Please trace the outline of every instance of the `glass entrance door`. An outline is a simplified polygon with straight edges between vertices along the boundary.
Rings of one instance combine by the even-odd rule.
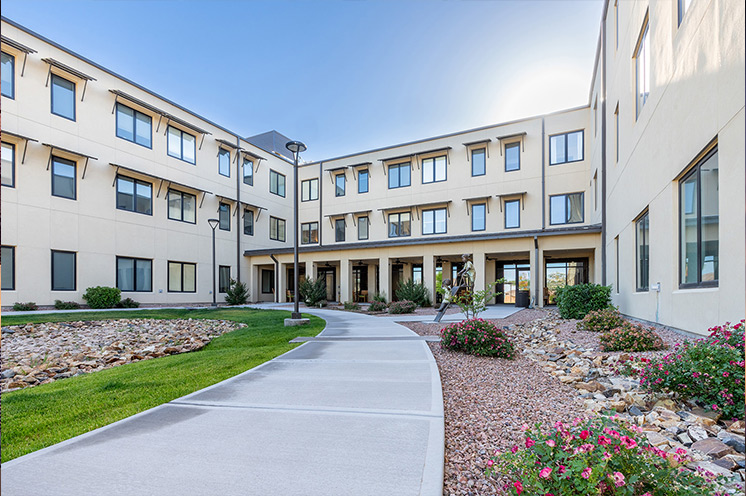
[[[531,275],[530,270],[530,266],[528,262],[507,262],[497,265],[496,279],[504,278],[505,282],[497,287],[497,291],[503,292],[498,298],[498,302],[508,304],[515,304],[516,300],[517,291],[529,291]]]
[[[318,278],[325,281],[326,291],[326,297],[327,301],[336,301],[336,279],[335,270],[333,267],[327,268],[328,267],[318,268]]]
[[[364,266],[353,266],[353,300],[356,302],[364,302],[368,301],[368,268],[365,264]]]

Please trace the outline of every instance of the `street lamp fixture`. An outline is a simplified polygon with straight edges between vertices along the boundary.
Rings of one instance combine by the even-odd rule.
[[[212,293],[213,297],[212,306],[217,308],[216,293],[216,252],[215,231],[218,226],[220,222],[219,219],[212,218],[207,220],[212,230]]]
[[[299,228],[298,224],[299,220],[298,216],[299,208],[298,177],[298,166],[299,154],[307,150],[306,145],[299,141],[290,141],[286,144],[286,148],[293,153],[294,157],[294,216],[293,220],[294,232],[293,240],[294,256],[293,262],[294,270],[293,274],[294,280],[294,289],[293,293],[294,303],[294,309],[291,316],[290,322],[286,321],[286,325],[297,325],[294,323],[305,323],[303,320],[299,311],[299,280],[298,257],[298,234]]]

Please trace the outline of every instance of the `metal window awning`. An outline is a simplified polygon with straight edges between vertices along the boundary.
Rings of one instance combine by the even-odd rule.
[[[37,51],[33,49],[11,39],[1,34],[1,42],[19,51],[24,53],[23,65],[22,66],[21,77],[25,76],[24,75],[26,62],[28,54],[33,53],[37,53]]]
[[[346,217],[349,213],[338,213],[334,214],[328,214],[324,216],[329,219],[330,223],[330,227],[334,227],[333,220],[336,218],[343,218],[345,225],[346,228],[347,226],[346,221]]]
[[[242,201],[238,202],[245,207],[256,210],[257,211],[256,215],[254,219],[255,223],[259,218],[261,214],[262,210],[267,210],[267,208],[259,206],[249,203]]]
[[[380,159],[377,160],[383,163],[391,161],[399,160],[404,159],[410,159],[417,154],[414,153],[409,153],[411,154],[402,155],[391,157]]]
[[[470,210],[469,206],[474,203],[480,201],[484,201],[487,209],[487,213],[489,213],[489,200],[493,196],[490,195],[486,196],[482,196],[465,198],[461,200],[467,203],[467,215],[470,215]]]
[[[503,141],[510,139],[520,138],[522,151],[525,151],[525,147],[524,138],[527,134],[527,132],[521,132],[519,133],[515,133],[507,135],[499,136],[495,138],[501,142],[500,151],[502,156]]]
[[[423,209],[427,207],[442,205],[446,206],[447,212],[450,218],[450,211],[449,207],[452,202],[451,200],[443,200],[445,201],[440,201],[417,204],[410,205],[404,206],[393,207],[379,208],[378,210],[385,214],[386,212],[398,210],[410,210],[410,213],[414,209],[419,219],[419,212]]]
[[[372,212],[372,210],[364,210],[360,211],[352,212],[351,215],[353,221],[353,225],[357,226],[357,221],[356,223],[357,218],[363,216],[363,214],[368,214]],[[369,221],[370,223],[370,218]]]
[[[220,210],[220,203],[230,202],[236,204],[236,207],[232,215],[236,216],[240,205],[239,204],[235,199],[221,195],[216,194],[215,196],[218,198],[219,202],[218,209],[218,213]]]
[[[351,169],[353,177],[356,181],[359,175],[359,170],[362,166],[363,167],[367,168],[372,165],[372,162],[361,162],[363,163],[359,163],[346,166]],[[357,175],[356,171],[358,171]]]
[[[74,151],[50,144],[46,143],[41,144],[50,148],[50,152],[47,165],[47,171],[49,169],[54,151],[58,151],[79,157],[85,158],[84,172],[83,173],[81,179],[84,179],[87,169],[89,159],[98,160],[98,158],[89,155]]]
[[[470,160],[470,147],[477,145],[483,144],[485,145],[486,155],[489,159],[489,148],[487,145],[492,141],[489,137],[485,139],[463,143],[463,146],[466,147],[467,162],[471,161]]]
[[[325,172],[329,172],[330,176],[330,181],[332,185],[333,183],[334,185],[336,172],[344,171],[345,177],[346,175],[346,170],[349,166],[341,166],[333,168],[329,169],[326,169]]]
[[[54,67],[78,78],[84,80],[84,86],[81,97],[82,102],[84,98],[88,81],[95,81],[95,78],[75,69],[52,58],[43,58],[42,61],[49,64],[49,68],[45,87],[48,86],[52,71],[52,67]]]
[[[499,199],[500,203],[500,211],[502,212],[503,209],[502,206],[505,198],[512,197],[521,196],[521,209],[524,210],[525,208],[525,203],[524,199],[527,192],[525,191],[521,191],[523,192],[506,193],[494,195]]]
[[[158,199],[164,182],[167,183],[166,190],[167,190],[173,185],[186,189],[202,193],[202,198],[199,207],[201,208],[206,194],[213,194],[210,192],[199,188],[174,181],[149,173],[114,163],[110,163],[111,166],[116,168],[114,181],[112,184],[112,188],[116,183],[116,177],[119,173],[120,169],[132,173],[152,178],[156,180],[160,181],[156,197]],[[168,195],[166,194],[164,199],[168,200]]]
[[[223,139],[217,138],[214,140],[216,141],[222,145],[223,145],[234,150],[242,150],[242,148],[235,143]]]
[[[25,159],[28,143],[29,141],[38,142],[38,140],[22,135],[3,130],[1,133],[4,137],[6,135],[16,139],[24,141],[24,147],[21,164],[25,163]]]

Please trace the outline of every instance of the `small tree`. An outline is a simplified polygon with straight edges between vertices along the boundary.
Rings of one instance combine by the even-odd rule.
[[[249,296],[249,292],[246,284],[231,278],[229,283],[229,287],[226,293],[225,300],[229,305],[238,305],[245,304],[248,300]]]
[[[326,302],[326,283],[324,279],[317,279],[315,280],[308,278],[304,280],[300,281],[298,289],[300,297],[308,307],[314,307]]]
[[[415,282],[411,279],[408,280],[400,284],[395,293],[398,299],[401,300],[413,301],[419,306],[423,307],[432,305],[427,288],[421,283]]]
[[[467,319],[477,318],[480,313],[486,309],[486,303],[502,293],[493,291],[498,284],[501,284],[505,281],[502,279],[495,282],[487,284],[486,289],[469,293],[457,294],[452,297],[452,302],[458,305],[461,310],[465,315]]]

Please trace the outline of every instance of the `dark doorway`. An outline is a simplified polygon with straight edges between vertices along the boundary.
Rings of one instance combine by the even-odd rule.
[[[294,274],[294,267],[287,268],[287,295],[288,301],[293,300],[294,296],[295,285]],[[305,270],[305,266],[299,264],[299,282],[304,281],[306,277]]]
[[[361,266],[353,266],[353,301],[358,302],[368,302],[368,265],[363,265]]]
[[[326,297],[327,301],[336,301],[336,271],[334,267],[320,267],[317,269],[318,279],[322,279],[325,283],[326,289]]]
[[[498,262],[496,265],[496,279],[505,278],[505,283],[497,285],[496,290],[502,293],[497,298],[497,303],[511,304],[515,304],[518,291],[530,291],[530,282],[531,278],[530,269],[530,265],[528,261],[513,261],[509,262]]]
[[[397,301],[396,293],[402,282],[404,282],[403,278],[404,276],[404,268],[403,264],[392,264],[391,273],[391,286],[392,290],[391,301]]]

